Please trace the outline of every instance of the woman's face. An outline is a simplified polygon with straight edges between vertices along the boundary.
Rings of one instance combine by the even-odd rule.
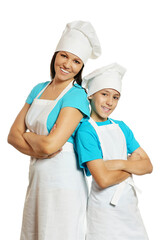
[[[120,97],[120,93],[113,89],[106,88],[108,89],[103,89],[97,92],[96,93],[89,97],[92,110],[91,111],[91,116],[94,120],[98,122],[105,121],[106,121],[109,115],[113,112],[116,107],[118,103],[118,101]]]
[[[58,80],[64,81],[69,80],[74,80],[74,77],[78,74],[81,69],[83,65],[83,64],[82,60],[75,55],[71,53],[65,51],[61,51],[57,53],[54,65],[55,73],[55,79]]]

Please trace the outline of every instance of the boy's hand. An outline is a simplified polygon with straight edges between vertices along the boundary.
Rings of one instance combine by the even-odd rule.
[[[128,159],[126,160],[131,160],[136,161],[141,159],[140,154],[134,152],[126,158]]]

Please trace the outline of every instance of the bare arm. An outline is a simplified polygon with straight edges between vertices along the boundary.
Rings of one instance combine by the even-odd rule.
[[[14,122],[10,130],[8,137],[8,143],[12,145],[14,147],[19,151],[27,155],[39,158],[43,156],[39,156],[26,141],[23,136],[27,129],[25,123],[25,117],[30,106],[29,104],[25,103],[25,104],[19,113]]]
[[[32,148],[41,155],[45,154],[49,155],[55,152],[56,152],[65,144],[76,128],[80,121],[83,117],[82,113],[77,109],[70,107],[64,107],[66,108],[62,108],[59,114],[58,118],[56,122],[56,129],[47,136],[41,135],[42,136],[29,132],[23,134],[23,135],[25,139]]]
[[[123,181],[129,177],[130,175],[131,174],[123,171],[117,170],[108,170],[105,164],[105,160],[104,162],[103,159],[97,159],[92,161],[87,162],[87,166],[96,182],[100,187],[104,189],[105,188],[109,187],[109,186],[117,184]]]
[[[106,161],[106,167],[111,170],[121,170],[134,174],[139,175],[143,175],[149,173],[151,173],[153,169],[153,167],[149,158],[145,151],[140,147],[134,151],[131,155],[132,156],[129,156],[127,161],[125,160],[112,160]]]

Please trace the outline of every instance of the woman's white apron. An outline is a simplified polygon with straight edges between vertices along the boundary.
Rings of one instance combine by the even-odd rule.
[[[105,189],[101,189],[93,179],[88,203],[87,218],[87,240],[148,240],[147,234],[144,227],[139,211],[137,204],[137,198],[136,194],[135,187],[132,177],[130,177],[119,184],[109,187]],[[100,141],[103,154],[103,159],[106,160],[120,159],[127,160],[127,150],[125,137],[122,131],[119,126],[112,121],[112,124],[100,126],[97,125],[91,117],[90,122],[95,129],[98,135]]]
[[[63,149],[59,154],[52,158],[43,160],[31,158],[29,174],[29,184],[26,197],[23,216],[23,220],[21,234],[21,240],[85,240],[85,217],[87,198],[88,194],[86,181],[82,170],[78,168],[77,162],[72,143],[67,142],[63,147]],[[47,120],[48,116],[60,98],[73,86],[71,82],[62,92],[56,100],[48,100],[38,99],[41,93],[45,90],[46,86],[33,102],[26,116],[26,124],[29,130],[42,135],[48,135],[47,124]]]

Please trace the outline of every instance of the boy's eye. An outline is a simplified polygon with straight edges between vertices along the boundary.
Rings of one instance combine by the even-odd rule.
[[[81,63],[77,60],[75,60],[73,61],[77,64],[79,64]]]

